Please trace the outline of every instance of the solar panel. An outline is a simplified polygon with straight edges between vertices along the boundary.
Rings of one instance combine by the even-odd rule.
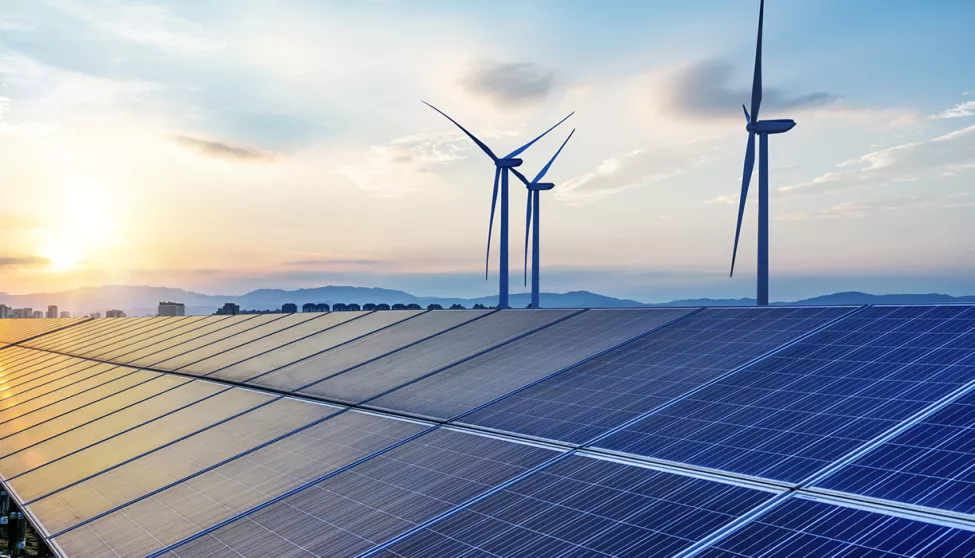
[[[136,359],[138,354],[150,351],[157,352],[189,340],[206,338],[211,334],[228,330],[249,329],[282,317],[284,315],[244,315],[242,316],[216,316],[206,320],[202,320],[180,328],[173,328],[162,334],[151,336],[145,336],[140,339],[129,338],[128,343],[121,346],[100,351],[96,354],[88,355],[92,358],[126,364]]]
[[[82,347],[77,347],[64,351],[76,356],[91,358],[100,358],[104,355],[132,346],[137,346],[153,340],[164,339],[169,336],[228,320],[229,316],[198,316],[196,317],[156,318],[157,322],[152,322],[158,327],[147,327],[128,334],[115,336],[95,342],[89,341]]]
[[[78,378],[72,377],[63,378],[49,383],[42,387],[22,393],[16,393],[0,401],[0,426],[19,417],[44,409],[60,401],[86,393],[108,383],[119,380],[133,373],[132,369],[123,368],[105,364],[97,364],[101,371],[96,370],[90,375]],[[111,388],[106,386],[104,393],[112,393]]]
[[[71,557],[142,556],[154,552],[296,488],[426,429],[425,425],[351,411],[334,417],[247,455],[127,505],[116,511],[56,536],[52,540]]]
[[[42,496],[101,471],[116,464],[130,459],[218,422],[222,421],[262,404],[266,404],[275,399],[274,395],[245,389],[235,388],[216,394],[204,404],[188,406],[86,448],[17,476],[6,478],[23,501],[29,501]]]
[[[509,310],[499,311],[387,356],[367,363],[304,388],[299,392],[339,401],[357,403],[443,367],[459,361],[573,314],[572,310]]]
[[[386,557],[469,556],[521,557],[538,556],[620,556],[671,557],[768,500],[775,494],[770,492],[590,457],[575,455],[554,464],[397,542],[377,555]]]
[[[764,558],[814,556],[869,557],[917,557],[958,558],[970,556],[975,552],[975,532],[898,517],[861,509],[840,506],[804,498],[793,497],[696,555],[701,558],[729,558],[760,557]]]
[[[7,386],[0,394],[0,399],[4,405],[8,405],[8,400],[22,401],[48,391],[59,381],[78,379],[98,374],[116,366],[114,365],[76,359],[64,363],[64,366],[57,366],[52,370],[39,373],[15,385]]]
[[[27,504],[28,509],[42,522],[49,534],[58,533],[94,518],[167,486],[178,483],[245,452],[267,443],[339,411],[338,407],[282,398],[170,445],[163,447],[129,462],[116,466]]]
[[[444,429],[438,429],[246,516],[202,537],[175,548],[168,556],[210,558],[232,555],[250,557],[277,556],[327,556],[331,558],[354,556],[494,487],[519,475],[558,454],[552,450]]]
[[[71,430],[53,431],[44,427],[56,423],[59,429],[67,424],[56,419],[2,440],[5,456],[0,461],[0,472],[5,480],[33,469],[153,419],[204,399],[226,389],[225,387],[205,382],[193,381],[155,395],[128,407],[80,424],[70,423]],[[145,386],[163,386],[173,380],[167,377],[132,388],[129,392],[134,392]],[[32,434],[25,437],[21,435],[40,429],[44,435]],[[80,414],[89,407],[64,416],[69,417]],[[181,378],[177,380],[186,382]]]
[[[581,444],[649,411],[841,316],[851,310],[840,308],[773,308],[710,308],[689,316],[669,326],[503,399],[460,419],[464,423],[525,434],[536,437]]]
[[[124,342],[131,337],[147,332],[160,331],[173,327],[177,327],[191,323],[202,318],[198,316],[182,318],[171,317],[163,318],[139,318],[119,320],[118,327],[100,329],[86,336],[68,339],[61,341],[44,337],[39,338],[37,348],[50,351],[55,351],[78,356],[78,352],[87,352],[115,344],[120,341]]]
[[[373,312],[335,328],[254,357],[236,361],[233,365],[220,368],[212,375],[228,380],[241,382],[270,371],[293,363],[298,360],[326,351],[363,336],[377,334],[393,324],[410,323],[422,316],[421,311],[389,311]],[[340,312],[336,314],[349,314],[349,312]]]
[[[426,338],[475,319],[483,317],[492,312],[488,310],[453,310],[426,312],[407,321],[401,322],[335,348],[266,374],[251,378],[248,383],[255,385],[290,391],[304,386],[372,359],[377,358]],[[303,353],[308,353],[316,347],[310,347]]]
[[[782,351],[721,380],[598,442],[599,447],[787,482],[798,483],[967,382],[975,379],[975,365],[956,364],[971,355],[971,350],[953,348],[953,343],[970,344],[975,327],[975,307],[876,307],[861,311]]]
[[[13,343],[25,340],[31,337],[44,334],[58,329],[72,326],[82,322],[85,319],[79,318],[60,318],[56,319],[36,320],[6,320],[0,321],[0,344]]]
[[[971,392],[826,478],[814,484],[818,487],[967,514],[975,514],[975,417],[975,394]]]
[[[689,313],[690,309],[627,309],[597,310],[593,309],[577,315],[416,382],[397,389],[369,403],[369,407],[394,410],[439,419],[450,419],[551,374]]]
[[[21,382],[32,377],[37,373],[66,362],[71,361],[74,357],[54,354],[49,358],[34,360],[18,365],[4,367],[2,382],[0,386],[6,387],[16,385]],[[46,353],[40,352],[44,356]]]

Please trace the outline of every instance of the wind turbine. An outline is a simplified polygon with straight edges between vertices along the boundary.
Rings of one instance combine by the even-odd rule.
[[[759,211],[757,279],[757,304],[763,306],[768,305],[768,135],[786,133],[796,125],[795,121],[790,119],[770,120],[759,120],[759,111],[762,98],[762,40],[764,9],[764,0],[761,0],[755,63],[751,100],[751,112],[743,105],[748,137],[742,180],[737,224],[731,268],[732,277],[748,188],[754,166],[755,152],[755,136],[759,135],[760,149],[759,186]]]
[[[575,113],[574,111],[540,135],[531,141],[501,158],[497,157],[484,143],[449,116],[429,103],[422,101],[428,106],[442,115],[458,127],[487,155],[491,158],[496,167],[494,181],[489,227],[486,260],[485,276],[487,280],[490,251],[490,247],[495,210],[499,191],[499,180],[501,185],[501,230],[500,239],[501,243],[499,273],[499,308],[509,308],[508,267],[508,171],[522,164],[522,159],[516,157]]]
[[[529,234],[531,234],[532,242],[532,279],[531,308],[540,308],[540,295],[539,291],[540,275],[540,191],[550,190],[556,186],[552,183],[540,183],[540,182],[574,133],[574,128],[555,154],[530,182],[520,172],[513,168],[511,170],[525,185],[527,189],[525,243],[525,281],[527,285],[527,266],[529,246]]]

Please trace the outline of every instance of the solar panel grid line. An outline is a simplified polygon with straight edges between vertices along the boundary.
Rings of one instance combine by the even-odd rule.
[[[16,414],[32,403],[36,404],[37,400],[63,389],[69,388],[90,379],[114,370],[119,367],[113,367],[79,379],[68,379],[64,384],[48,392],[37,394],[34,396],[17,402],[11,405],[6,405],[6,401],[0,402],[0,427],[10,421],[18,418],[27,413],[43,409],[51,405],[56,404],[65,398],[57,399],[57,395],[48,398],[48,402],[36,407],[27,410],[20,414]],[[63,392],[66,397],[71,397],[82,394],[92,389],[95,389],[104,384],[96,384],[85,387],[81,391],[69,392]],[[108,381],[114,381],[125,376],[116,376],[110,380],[106,379]]]
[[[91,327],[85,330],[79,330],[74,332],[68,331],[68,335],[59,338],[41,339],[42,342],[34,345],[27,345],[32,348],[44,350],[51,352],[63,352],[86,344],[103,340],[107,337],[114,338],[121,334],[130,334],[146,328],[152,328],[159,327],[167,322],[163,320],[153,322],[151,318],[134,318],[132,319],[106,320],[100,324],[96,319],[91,322]]]
[[[428,368],[424,375],[430,375],[455,365],[460,364],[503,345],[544,329],[549,326],[585,311],[586,309],[575,311],[565,310],[566,314],[515,335],[481,349],[475,349],[473,353],[470,353],[438,366],[431,373]],[[362,405],[363,401],[373,398],[376,394],[355,401],[304,391],[332,380],[347,378],[349,373],[360,373],[367,366],[384,358],[395,356],[397,350],[386,357],[375,358],[339,372],[332,374],[295,390],[295,394],[302,391],[303,395],[341,402],[343,404]],[[472,320],[430,337],[424,341],[436,340],[442,341],[439,336],[458,331],[462,326],[466,326],[478,321]],[[400,350],[428,346],[419,342]],[[483,317],[499,315],[503,311],[499,310]],[[381,393],[385,393],[391,388],[384,388]],[[398,387],[406,382],[402,382],[393,387]],[[518,310],[509,310],[509,312],[518,312]]]
[[[545,381],[589,362],[611,352],[667,327],[704,310],[707,307],[698,307],[676,318],[606,349],[592,355],[580,361],[565,367],[531,382],[517,389],[448,419],[444,422],[451,422],[459,420],[499,401],[526,390]]]
[[[17,351],[16,356],[11,356],[8,365],[20,368],[34,364],[38,358],[42,357],[49,358],[51,353],[43,353],[39,347],[26,344],[20,344],[16,347]],[[75,328],[69,329],[54,335],[51,339],[55,339],[65,334],[71,338],[83,338],[95,332],[108,328],[118,327],[119,324],[108,324],[87,322]]]
[[[198,434],[217,427],[246,414],[257,410],[283,398],[279,396],[267,400],[255,406],[239,412],[186,434],[181,435],[177,438],[149,450],[125,459],[109,467],[90,474],[84,477],[62,486],[52,491],[40,495],[23,502],[24,505],[28,505],[60,491],[82,483],[106,472],[176,444]]]
[[[54,355],[49,359],[45,359],[41,362],[13,370],[9,369],[2,383],[7,390],[45,375],[45,370],[52,369],[57,371],[56,367],[70,361],[71,357],[63,355]]]
[[[22,364],[12,364],[8,362],[4,367],[4,384],[8,384],[15,380],[28,377],[47,367],[51,366],[63,361],[67,358],[65,355],[53,354],[31,348],[31,352],[38,353],[30,356],[38,358]]]
[[[84,318],[72,323],[69,323],[55,329],[48,331],[39,332],[29,337],[10,342],[8,340],[8,345],[4,349],[17,345],[24,342],[33,340],[43,336],[57,333],[70,328],[87,322],[91,320],[90,318]]]
[[[147,326],[129,331],[123,336],[112,335],[96,340],[87,342],[81,347],[72,347],[68,350],[52,348],[51,351],[69,354],[74,356],[98,358],[102,355],[110,353],[119,345],[128,346],[162,335],[189,328],[205,326],[208,322],[226,320],[231,316],[188,316],[186,317],[160,318],[150,319]]]
[[[215,353],[206,355],[199,359],[181,365],[172,370],[156,367],[181,355],[177,355],[168,359],[154,363],[150,368],[165,372],[176,372],[217,356],[236,350],[274,335],[308,323],[316,319],[333,313],[323,313],[308,320],[295,323],[280,329],[268,332],[267,334]],[[377,311],[363,313],[353,318],[327,327],[285,344],[261,352],[198,376],[209,376],[223,369],[257,357],[292,343],[333,329],[345,324],[356,321]]]
[[[137,340],[133,339],[131,343],[105,351],[96,355],[90,355],[101,360],[113,361],[126,357],[130,358],[122,362],[129,364],[133,360],[130,356],[148,347],[153,348],[159,344],[173,341],[186,337],[190,338],[165,346],[168,348],[182,344],[199,337],[209,335],[240,324],[260,324],[261,313],[242,317],[238,316],[225,316],[210,320],[203,320],[195,322],[188,327],[169,329],[165,338],[157,339],[155,335]]]
[[[65,378],[72,378],[78,381],[82,381],[87,378],[100,375],[105,372],[118,367],[118,365],[107,365],[112,367],[111,368],[99,371],[98,366],[107,364],[93,361],[89,363],[75,363],[35,378],[18,386],[22,388],[28,383],[35,382],[46,378],[47,380],[30,386],[25,389],[20,389],[10,397],[29,396],[25,401],[51,393],[51,391],[34,391],[52,387]],[[74,366],[84,366],[76,370],[70,370]],[[83,373],[95,370],[87,375]],[[60,373],[61,375],[52,377]]]
[[[9,481],[40,468],[85,450],[102,442],[113,439],[128,432],[202,402],[233,389],[231,386],[206,396],[201,399],[196,400],[115,433],[105,438],[96,441],[46,462],[33,467],[10,477],[2,476],[4,480]],[[18,454],[39,444],[66,434],[106,417],[135,406],[143,402],[191,383],[192,381],[170,388],[160,393],[119,409],[108,414],[63,432],[19,450],[3,456],[3,458]]]
[[[859,506],[865,509],[882,510],[887,514],[901,516],[926,522],[943,524],[948,526],[975,530],[975,515],[939,508],[914,504],[838,490],[833,490],[815,486],[796,488],[797,493],[810,498],[817,498],[834,502],[843,502],[848,506]]]
[[[397,442],[323,475],[294,488],[285,493],[226,519],[204,530],[150,554],[145,558],[157,558],[182,545],[206,535],[224,526],[287,498],[317,484],[342,473],[377,456],[382,455],[426,434],[439,429],[440,425],[432,424],[427,428]]]
[[[364,405],[371,401],[376,399],[405,386],[410,385],[435,375],[443,371],[466,362],[517,341],[588,311],[590,309],[582,309],[577,312],[569,314],[532,330],[528,331],[485,349],[480,352],[470,355],[460,360],[451,363],[413,379],[385,390],[370,397],[358,403],[360,405]]]
[[[865,310],[869,305],[858,307],[843,315],[822,324],[818,327],[784,344],[730,370],[700,385],[661,405],[655,407],[579,445],[580,448],[586,448],[645,419],[646,417],[676,404],[748,367],[767,359],[795,345],[825,329],[850,317]]]
[[[291,392],[295,393],[329,377],[345,372],[409,348],[420,343],[463,326],[484,318],[498,311],[494,311],[483,314],[439,332],[407,344],[339,371],[331,375],[291,390]],[[250,382],[289,366],[293,365],[366,338],[374,334],[378,334],[387,329],[405,322],[422,314],[385,326],[375,331],[370,332],[319,352],[250,378],[244,381]]]
[[[173,481],[165,485],[144,494],[124,504],[113,507],[76,524],[49,535],[47,538],[51,539],[113,513],[130,505],[149,498],[159,493],[216,469],[223,465],[230,463],[240,458],[256,452],[275,443],[293,436],[341,414],[350,411],[351,407],[344,407],[332,413],[297,428],[275,437],[249,449],[233,455],[191,474]],[[312,400],[311,404],[321,404]]]
[[[793,492],[789,490],[775,496],[766,502],[721,528],[716,530],[674,556],[673,558],[690,558],[699,554],[703,551],[738,531],[744,526],[759,518],[793,496]]]

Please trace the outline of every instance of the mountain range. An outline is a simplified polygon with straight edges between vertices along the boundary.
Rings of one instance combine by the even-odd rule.
[[[279,309],[285,303],[294,303],[300,306],[305,303],[355,303],[418,304],[423,307],[432,304],[439,304],[446,308],[456,303],[469,308],[476,304],[488,306],[496,304],[496,297],[460,298],[416,296],[399,290],[346,286],[329,286],[296,290],[260,289],[241,295],[208,295],[176,288],[141,286],[104,286],[80,288],[61,292],[14,295],[0,292],[0,303],[16,308],[29,307],[42,311],[52,304],[77,314],[120,308],[129,315],[154,315],[159,301],[181,302],[186,305],[188,314],[210,314],[227,302],[236,302],[243,310]],[[670,302],[649,304],[633,300],[616,298],[586,291],[572,291],[565,293],[542,293],[542,306],[571,308],[586,307],[695,306],[749,306],[755,304],[755,299],[715,299],[707,298],[676,300]],[[841,292],[800,300],[775,304],[800,305],[917,304],[948,303],[975,303],[975,296],[953,296],[942,294],[895,294],[877,295],[858,292]],[[524,307],[528,305],[530,296],[527,292],[510,295],[511,307]]]

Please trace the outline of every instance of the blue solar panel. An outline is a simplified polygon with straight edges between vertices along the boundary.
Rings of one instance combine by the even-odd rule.
[[[501,484],[558,455],[552,450],[444,429],[439,429],[420,437],[226,525],[204,536],[177,547],[166,556],[201,558],[232,556],[248,557],[325,556],[332,558],[356,555]]]
[[[583,443],[734,369],[851,311],[847,308],[715,308],[696,313],[662,329],[492,404],[463,418],[460,422],[550,439]]]
[[[825,479],[815,484],[819,487],[969,514],[975,513],[975,393],[969,393]]]
[[[771,498],[774,493],[599,459],[577,455],[554,464],[394,544],[380,555],[389,557],[416,558],[431,556],[525,557],[548,556],[672,556]]]
[[[695,555],[702,558],[742,558],[746,557],[781,558],[830,556],[879,558],[884,557],[919,557],[942,558],[967,557],[975,553],[975,532],[954,528],[801,498],[792,498]]]
[[[859,312],[792,346],[648,416],[598,443],[599,447],[795,483],[801,481],[975,378],[975,364],[962,364],[971,360],[971,347],[975,334],[975,307],[876,307]]]

